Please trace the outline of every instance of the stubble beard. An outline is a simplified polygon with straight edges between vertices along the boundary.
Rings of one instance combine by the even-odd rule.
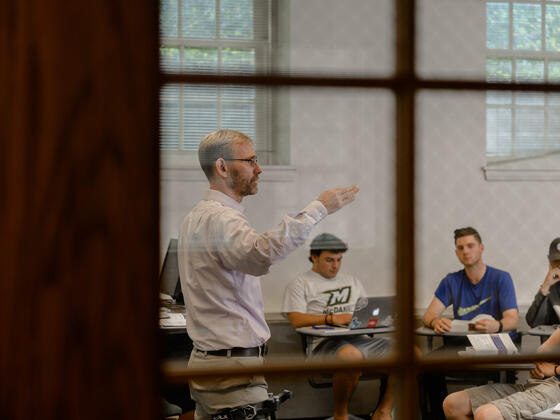
[[[231,173],[230,187],[240,195],[243,196],[253,195],[257,193],[258,189],[258,176],[256,175],[248,180],[242,178],[237,170],[233,169]]]

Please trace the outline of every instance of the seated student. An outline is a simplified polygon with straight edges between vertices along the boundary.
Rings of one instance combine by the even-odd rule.
[[[524,384],[508,384],[496,383],[468,389],[450,394],[444,401],[443,408],[447,419],[468,419],[474,416],[474,420],[532,419],[533,415],[549,408],[560,402],[560,368],[558,364],[546,362],[535,362],[536,368],[530,372],[531,378]],[[560,350],[560,330],[556,330],[547,341],[540,346],[537,352],[551,352]]]
[[[289,284],[285,292],[282,311],[287,314],[293,328],[327,324],[350,324],[355,304],[358,298],[367,296],[362,283],[356,278],[347,274],[339,273],[343,255],[347,250],[347,244],[332,234],[325,233],[317,236],[311,243],[309,260],[313,263],[311,270],[301,275]],[[338,361],[358,361],[366,357],[387,353],[389,346],[388,340],[381,338],[372,338],[366,335],[351,335],[353,336],[336,337],[314,340],[313,356],[335,356]],[[334,410],[334,420],[348,419],[348,403],[358,383],[360,371],[350,370],[346,372],[337,372],[333,376]],[[391,389],[392,380],[390,380],[387,390],[382,397],[372,419],[390,419],[393,402]]]
[[[442,318],[441,314],[449,305],[453,305],[454,319],[470,320],[480,314],[489,314],[495,319],[483,319],[476,322],[474,327],[477,331],[491,333],[517,330],[518,311],[514,287],[511,277],[508,273],[486,265],[483,261],[482,256],[484,249],[479,233],[473,227],[467,227],[454,230],[455,252],[464,269],[447,275],[440,283],[435,292],[435,296],[426,311],[423,318],[424,325],[441,334],[451,330],[451,320],[447,318]]]
[[[548,257],[549,263],[549,269],[544,281],[536,295],[526,315],[526,321],[532,327],[539,325],[550,325],[560,323],[560,238],[556,238],[550,244]]]
[[[515,331],[517,327],[518,313],[515,292],[511,277],[508,273],[486,265],[483,261],[482,256],[484,249],[479,233],[473,227],[467,227],[454,230],[455,252],[464,269],[447,275],[440,283],[435,292],[435,296],[424,314],[423,321],[426,327],[433,328],[436,333],[442,334],[451,330],[451,319],[441,317],[442,313],[449,305],[453,305],[454,319],[470,320],[480,314],[489,314],[495,319],[483,319],[475,322],[475,329],[482,332],[493,333],[505,331]],[[428,374],[423,377],[423,386],[426,391],[431,411],[430,418],[443,419],[442,403],[447,393],[444,375]],[[444,350],[454,347],[464,347],[469,345],[468,339],[464,337],[444,337]]]

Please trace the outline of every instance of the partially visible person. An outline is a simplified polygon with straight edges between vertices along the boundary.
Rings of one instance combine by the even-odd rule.
[[[200,164],[209,182],[209,188],[203,198],[185,218],[179,231],[178,256],[181,285],[185,302],[187,331],[193,342],[194,347],[189,360],[189,367],[200,369],[208,368],[215,369],[242,366],[254,367],[262,365],[270,332],[264,317],[264,307],[259,276],[267,273],[272,264],[279,261],[305,242],[313,227],[328,215],[353,202],[358,191],[356,186],[327,190],[298,213],[284,216],[280,224],[262,234],[257,233],[249,224],[241,204],[243,197],[257,193],[259,176],[262,171],[249,137],[237,131],[224,129],[211,132],[202,139],[198,150]],[[210,419],[212,415],[223,409],[264,401],[268,398],[266,381],[262,375],[246,375],[189,380],[191,394],[196,403],[195,419]]]
[[[328,233],[322,233],[311,241],[309,259],[312,264],[311,269],[298,277],[288,285],[284,295],[283,312],[287,314],[291,324],[295,328],[328,324],[350,324],[355,305],[359,298],[368,298],[360,280],[351,275],[340,272],[343,256],[348,247],[340,238]],[[359,361],[365,358],[378,357],[388,352],[389,346],[388,340],[361,334],[326,338],[316,338],[313,343],[312,358],[321,357],[333,357],[339,361]],[[348,405],[362,372],[355,370],[333,373],[334,420],[348,420]],[[386,391],[382,393],[378,406],[372,416],[373,420],[391,419],[393,400],[392,389],[393,380],[389,379]]]
[[[493,319],[483,319],[476,322],[474,327],[477,331],[491,333],[509,331],[512,338],[516,337],[518,310],[515,291],[510,273],[486,265],[483,260],[484,247],[479,233],[472,226],[454,230],[455,253],[464,269],[448,274],[440,283],[435,292],[435,296],[424,314],[423,321],[425,326],[433,329],[437,334],[444,334],[452,329],[452,320],[441,315],[449,305],[453,305],[454,319],[469,320],[480,314],[492,315]],[[424,390],[430,409],[430,419],[444,419],[442,404],[448,393],[444,374],[425,374],[422,380]],[[470,345],[466,337],[444,337],[444,347],[438,351],[456,351]]]
[[[533,415],[549,408],[560,402],[560,361],[553,363],[540,361],[535,363],[536,367],[530,373],[531,378],[524,384],[510,384],[496,383],[468,389],[451,394],[444,400],[443,407],[447,420],[473,419],[478,420],[501,420],[520,419],[527,420],[532,419]],[[560,330],[556,330],[546,342],[541,345],[537,351],[539,353],[556,352],[560,351]]]
[[[547,274],[534,299],[529,309],[526,314],[526,321],[532,327],[539,325],[551,325],[560,323],[560,237],[554,239],[550,244],[548,256],[549,266]]]

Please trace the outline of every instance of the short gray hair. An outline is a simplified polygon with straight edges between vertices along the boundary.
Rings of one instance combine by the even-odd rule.
[[[233,158],[233,144],[247,142],[251,144],[253,143],[249,137],[238,131],[227,129],[219,129],[205,135],[199,145],[198,153],[200,165],[206,176],[210,181],[213,177],[213,168],[215,163],[218,158],[229,159]]]

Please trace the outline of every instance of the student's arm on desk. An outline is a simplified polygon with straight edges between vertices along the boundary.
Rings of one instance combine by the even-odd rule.
[[[513,309],[506,310],[502,313],[502,317],[501,321],[503,326],[502,331],[509,331],[517,329],[518,316],[518,312],[515,308]],[[494,333],[499,332],[500,322],[494,319],[483,319],[476,322],[474,327],[476,331],[484,332],[489,333]]]
[[[540,362],[535,362],[536,368],[531,370],[530,374],[532,378],[541,379],[548,377],[554,376],[556,373],[560,374],[560,368],[557,369],[558,372],[555,372],[555,363],[538,361]],[[557,351],[560,346],[560,329],[558,329],[537,349],[537,353],[550,352]]]
[[[325,325],[325,315],[316,315],[304,313],[296,312],[288,312],[288,318],[292,326],[295,328],[318,325]],[[343,314],[328,314],[328,322],[332,324],[349,324],[353,315],[349,313],[345,313]]]
[[[435,333],[442,334],[451,330],[451,320],[446,318],[439,318],[445,309],[444,304],[435,296],[426,311],[423,318],[424,325],[429,328],[433,328]]]

